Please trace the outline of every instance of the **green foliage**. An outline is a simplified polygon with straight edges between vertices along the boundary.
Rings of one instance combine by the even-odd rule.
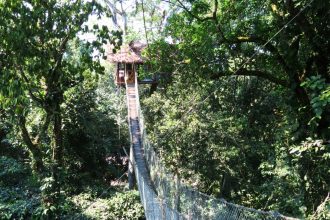
[[[108,216],[112,219],[143,219],[144,215],[143,207],[140,203],[140,199],[138,191],[126,191],[128,192],[120,193],[116,193],[111,199],[108,203],[109,207],[110,216]]]
[[[310,93],[311,104],[314,112],[316,116],[312,118],[311,121],[312,122],[316,120],[316,122],[322,118],[322,115],[325,110],[329,108],[330,104],[330,84],[327,84],[325,79],[321,77],[323,76],[317,75],[319,76],[313,76],[309,78],[300,85],[308,89]]]
[[[39,197],[34,194],[28,189],[22,186],[18,187],[12,188],[6,188],[0,187],[0,211],[1,215],[0,218],[1,220],[18,219],[30,219],[33,215],[37,214],[36,210],[40,205]]]
[[[159,91],[150,97],[141,98],[150,138],[167,167],[185,181],[205,192],[246,206],[263,209],[275,209],[282,213],[303,218],[311,215],[326,197],[329,190],[328,167],[328,143],[330,131],[329,92],[329,55],[326,48],[329,48],[328,34],[325,30],[329,22],[329,5],[325,5],[323,1],[316,1],[310,5],[305,1],[216,1],[180,1],[177,6],[182,10],[169,18],[163,38],[150,45],[147,52],[153,69],[161,72],[160,77]],[[312,137],[312,143],[307,146],[305,142],[308,137]],[[282,26],[290,21],[289,25],[283,29]],[[299,16],[291,20],[300,11]]]
[[[19,162],[12,158],[7,157],[3,156],[0,156],[0,183],[3,184],[7,185],[12,184],[14,185],[18,183],[24,179],[24,175],[28,174],[27,173],[27,171],[25,167]]]
[[[306,192],[304,195],[306,203],[310,203],[319,204],[325,199],[328,192],[330,186],[329,177],[330,171],[328,165],[330,162],[330,144],[325,142],[322,140],[315,140],[311,138],[306,138],[308,139],[297,146],[291,146],[291,153],[293,158],[293,162],[297,165],[298,169],[301,179],[302,183],[302,187],[304,187]],[[305,169],[306,165],[310,167],[309,169]]]
[[[1,168],[0,177],[0,219],[26,219],[30,218],[36,211],[36,210],[40,205],[40,200],[38,186],[35,182],[34,178],[31,174],[29,167],[21,162],[12,158],[1,156],[0,159],[0,170]]]
[[[283,120],[280,116],[280,112],[285,110],[285,105],[279,97],[277,91],[270,95],[263,81],[259,81],[254,78],[246,79],[239,78],[211,84],[215,88],[219,88],[208,100],[194,109],[194,105],[203,101],[205,96],[208,96],[210,87],[206,86],[187,87],[177,82],[167,89],[166,94],[156,93],[149,98],[144,100],[143,108],[149,131],[157,130],[157,133],[151,133],[151,139],[165,163],[172,172],[178,172],[182,179],[203,191],[253,208],[273,209],[296,216],[302,216],[304,211],[301,207],[303,206],[299,177],[296,167],[291,167],[286,159],[288,155],[286,148],[281,142],[281,134],[280,129],[286,129],[291,122]],[[281,200],[276,199],[289,194],[291,199]],[[188,115],[185,112],[192,108]],[[183,122],[179,122],[183,114]],[[256,89],[259,93],[253,93]]]
[[[40,85],[40,80],[47,84],[52,83],[47,80],[49,69],[54,69],[56,67],[57,74],[63,75],[60,83],[64,84],[73,73],[82,74],[87,68],[99,72],[103,70],[98,61],[97,57],[92,57],[90,52],[98,49],[103,50],[98,42],[106,39],[110,39],[109,30],[106,35],[104,28],[100,31],[87,29],[81,25],[88,20],[88,16],[92,13],[101,14],[103,9],[93,1],[85,4],[80,1],[75,3],[51,1],[44,5],[40,3],[34,2],[19,1],[14,4],[10,4],[10,1],[2,1],[0,7],[3,17],[2,30],[3,41],[1,43],[1,53],[4,59],[7,63],[1,67],[2,75],[10,84],[2,87],[2,103],[5,107],[25,105],[29,102],[24,93],[28,90],[34,87],[33,93],[36,97],[45,98],[46,92]],[[82,55],[80,59],[84,65],[76,65],[72,62],[68,62],[63,54],[66,50],[68,42],[77,38],[77,34],[82,31],[85,32],[94,32],[97,36],[97,40],[91,43],[85,41],[84,44],[88,49]],[[9,15],[13,12],[20,16],[13,17]],[[47,13],[51,13],[51,18],[44,17]],[[61,65],[55,64],[61,60]],[[23,109],[16,108],[18,112]],[[24,23],[29,20],[29,24]],[[15,56],[11,55],[15,51]]]
[[[105,198],[98,198],[94,196],[89,192],[76,195],[71,198],[72,203],[80,210],[85,219],[143,219],[144,215],[143,208],[140,203],[138,191],[128,191],[126,192],[113,192]],[[71,216],[73,213],[71,209]]]
[[[64,197],[74,193],[80,193],[87,183],[99,184],[110,181],[126,171],[126,165],[122,163],[122,146],[128,146],[125,135],[128,131],[118,131],[118,125],[125,129],[125,114],[120,115],[117,111],[123,111],[122,103],[117,104],[118,99],[109,80],[109,75],[102,76],[106,70],[101,61],[105,54],[104,44],[111,43],[116,50],[121,43],[121,33],[117,31],[110,31],[107,26],[96,24],[90,26],[86,23],[92,15],[98,18],[111,15],[96,1],[12,1],[0,1],[0,13],[3,17],[0,21],[0,137],[1,155],[13,155],[29,163],[39,176],[36,184],[24,182],[33,175],[16,161],[7,157],[0,157],[1,178],[0,183],[6,189],[0,189],[2,193],[14,185],[25,184],[27,189],[36,187],[41,188],[32,193],[34,197],[29,204],[28,195],[18,192],[13,198],[1,200],[1,213],[9,219],[24,219],[28,218],[45,219],[55,219],[83,212]],[[95,40],[82,40],[84,34],[94,34]],[[19,155],[14,149],[22,147],[24,152]],[[90,218],[81,213],[80,218]],[[112,158],[116,158],[113,163]]]
[[[50,177],[42,179],[41,186],[36,178],[28,171],[28,166],[23,164],[18,167],[19,162],[9,158],[1,157],[1,164],[10,164],[14,167],[11,171],[15,170],[16,175],[20,178],[20,181],[14,185],[12,182],[2,181],[4,180],[1,175],[0,190],[0,220],[19,219],[84,219],[143,219],[143,208],[140,202],[138,191],[125,191],[121,188],[112,187],[110,188],[100,180],[92,180],[88,183],[85,176],[85,180],[81,179],[84,183],[83,187],[71,194],[67,192],[61,197],[60,206],[56,207],[49,201],[43,201],[41,204],[41,199],[52,199],[51,193],[53,193],[52,189],[54,184],[54,179]],[[21,169],[25,170],[23,177],[20,171]],[[56,215],[53,214],[56,210]],[[44,194],[47,196],[40,196]],[[75,183],[70,184],[75,185]]]
[[[58,204],[64,164],[64,135],[63,122],[69,119],[65,113],[64,105],[71,91],[82,86],[83,82],[92,79],[95,75],[104,73],[105,69],[100,63],[105,51],[102,44],[111,43],[116,49],[121,43],[121,34],[115,31],[111,31],[105,26],[94,25],[90,28],[87,23],[91,15],[95,15],[98,19],[102,16],[110,16],[101,5],[94,1],[30,1],[20,0],[14,2],[8,0],[0,2],[0,13],[2,17],[0,24],[0,108],[4,110],[7,116],[21,132],[21,141],[30,153],[32,168],[41,175],[52,176],[53,180],[51,187],[46,187],[43,191],[45,211]],[[80,39],[82,34],[93,34],[96,39],[88,41]]]
[[[120,163],[120,158],[123,154],[121,146],[128,146],[127,133],[125,119],[125,114],[122,100],[123,96],[117,96],[114,91],[114,85],[108,74],[98,77],[85,73],[89,80],[76,87],[69,89],[65,94],[65,101],[63,106],[64,114],[64,138],[65,150],[64,154],[66,178],[64,182],[74,190],[78,190],[83,184],[82,179],[86,179],[98,177],[108,181],[121,175],[125,170],[126,165]],[[106,158],[117,158],[119,163],[112,163]]]
[[[309,216],[309,219],[314,220],[320,219],[321,220],[325,220],[330,218],[330,204],[329,193],[328,195],[324,201],[318,206],[315,213],[312,214],[314,215]]]

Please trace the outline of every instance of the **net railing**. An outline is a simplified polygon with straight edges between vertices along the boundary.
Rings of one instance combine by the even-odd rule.
[[[131,142],[133,144],[135,173],[142,203],[145,210],[146,219],[171,219],[175,220],[188,219],[226,219],[230,220],[239,219],[295,219],[293,218],[284,216],[277,212],[273,211],[268,212],[246,207],[231,203],[223,199],[218,199],[200,192],[192,188],[181,182],[177,176],[167,171],[164,165],[153,148],[148,138],[143,116],[140,106],[138,86],[135,82],[134,89],[135,100],[133,100],[135,107],[135,113],[134,118],[130,117]],[[128,98],[128,103],[133,101]],[[134,128],[138,128],[138,131],[134,130]]]
[[[135,91],[138,91],[131,85],[126,85],[127,89],[127,100],[129,120],[130,135],[131,141],[131,146],[134,154],[133,161],[129,161],[134,164],[133,165],[137,183],[140,196],[141,202],[144,208],[145,212],[146,219],[151,220],[170,219],[177,220],[186,219],[188,218],[183,218],[181,214],[176,210],[171,209],[166,203],[165,200],[159,197],[158,196],[152,183],[149,173],[148,167],[145,160],[143,151],[139,125],[138,112],[137,114],[138,95]],[[135,94],[130,93],[133,90]]]

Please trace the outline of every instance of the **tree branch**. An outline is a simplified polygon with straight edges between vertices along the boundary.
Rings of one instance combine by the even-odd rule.
[[[20,116],[19,117],[19,124],[18,122],[21,131],[23,140],[27,147],[31,153],[33,158],[35,161],[35,166],[36,170],[41,171],[42,171],[44,167],[42,159],[42,152],[32,141],[30,137],[30,135],[26,127],[26,118],[22,115]]]
[[[44,100],[42,98],[38,97],[32,93],[34,92],[30,91],[32,90],[28,88],[28,90],[29,94],[32,99],[33,100],[39,104],[39,105],[43,106],[44,102]],[[26,83],[29,85],[31,83],[29,79],[28,79],[21,66],[17,65],[19,66],[17,66],[21,75],[21,76],[25,82]]]
[[[224,34],[224,33],[221,28],[219,22],[217,18],[217,17],[218,1],[219,0],[214,0],[214,9],[212,18],[216,25],[217,31],[220,33],[221,37],[224,41],[228,41]]]
[[[213,20],[213,16],[209,17],[201,18],[193,13],[179,0],[176,1],[180,4],[180,7],[186,11],[190,16],[197,20],[201,22],[209,20]],[[215,0],[216,2],[218,1],[216,0]]]
[[[296,17],[294,21],[298,26],[300,29],[301,34],[305,34],[312,46],[314,50],[321,54],[321,56],[322,56],[326,57],[327,53],[327,47],[323,47],[325,46],[320,42],[314,40],[316,35],[317,36],[319,35],[318,34],[316,30],[310,22],[306,16],[305,13],[301,13],[300,15]],[[290,20],[292,18],[299,13],[299,9],[294,6],[294,4],[293,0],[286,0],[285,3],[288,14],[289,12],[289,16]],[[308,3],[311,4],[311,3],[312,2]]]
[[[265,45],[264,48],[273,54],[278,63],[283,67],[287,75],[289,75],[292,71],[292,70],[288,64],[286,62],[284,58],[279,52],[276,47],[269,42],[268,44],[264,44],[267,43],[262,38],[254,36],[241,36],[229,41],[232,43],[238,43],[251,42],[256,43],[260,45]]]
[[[284,87],[289,87],[289,82],[285,80],[274,77],[271,73],[265,71],[241,69],[239,70],[233,74],[230,75],[225,73],[215,73],[212,75],[212,79],[214,79],[226,76],[254,76],[262,78],[267,80],[275,84],[280,85]]]
[[[58,50],[59,51],[56,57],[55,58],[56,62],[54,67],[51,70],[51,75],[53,79],[52,81],[54,81],[55,75],[56,72],[60,65],[62,61],[63,55],[65,51],[65,49],[70,37],[71,30],[69,29],[67,34],[61,43]]]
[[[44,124],[43,124],[39,133],[35,138],[34,141],[34,143],[39,144],[40,140],[40,138],[43,138],[45,136],[46,132],[49,127],[49,126],[51,119],[51,115],[47,113],[46,112],[46,116]]]
[[[255,70],[239,69],[241,70],[237,71],[235,75],[244,76],[254,76],[262,78],[274,83],[280,85],[284,87],[289,87],[289,82],[285,80],[274,77],[272,74],[265,71]]]
[[[311,75],[312,68],[314,61],[315,63],[316,56],[314,55],[310,57],[309,57],[306,62],[303,72],[302,76],[300,77],[300,81],[304,81],[305,79]]]
[[[222,30],[221,30],[219,22],[217,18],[218,2],[218,0],[214,0],[214,8],[212,14],[213,15],[208,17],[202,18],[194,14],[179,0],[176,1],[180,4],[180,7],[186,11],[189,15],[200,22],[204,22],[209,20],[213,20],[216,26],[217,30],[220,34],[222,39],[226,41],[228,41],[227,40]]]
[[[216,0],[214,0],[214,9],[212,18],[215,20],[217,19],[217,13],[218,5],[218,1]]]

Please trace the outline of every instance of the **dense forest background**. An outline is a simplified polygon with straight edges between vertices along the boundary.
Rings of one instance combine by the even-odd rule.
[[[94,1],[9,1],[0,1],[0,155],[0,219],[136,219],[144,217],[137,190],[127,191],[126,185],[128,161],[123,149],[129,147],[124,90],[116,87],[112,76],[113,68],[105,60],[105,45],[111,44],[116,49],[122,44],[122,33],[117,30],[111,30],[105,25],[101,24],[100,19],[112,15],[105,7]]]
[[[225,0],[203,1],[178,1],[173,2],[181,11],[170,17],[161,39],[155,41],[148,49],[148,55],[152,58],[150,64],[161,73],[159,90],[149,97],[144,98],[145,117],[149,123],[148,129],[159,153],[173,173],[177,173],[182,179],[206,193],[225,198],[238,204],[261,209],[278,210],[284,214],[304,218],[329,218],[329,165],[330,111],[329,20],[329,2],[321,1],[231,1]]]
[[[208,194],[245,206],[266,210],[275,210],[283,214],[300,218],[330,219],[330,69],[329,62],[330,2],[322,0],[259,0],[243,1],[219,0],[119,1],[115,0],[93,1],[68,1],[0,0],[0,219],[57,218],[104,219],[143,219],[143,211],[137,191],[126,191],[125,185],[128,161],[123,148],[128,150],[129,142],[126,119],[125,90],[113,84],[113,67],[105,62],[105,44],[117,49],[122,44],[136,39],[149,43],[144,53],[149,71],[141,71],[139,77],[156,77],[158,81],[157,89],[141,86],[141,103],[151,141],[164,164],[184,182]]]

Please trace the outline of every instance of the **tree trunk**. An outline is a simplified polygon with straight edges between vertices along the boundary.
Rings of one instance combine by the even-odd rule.
[[[53,218],[54,216],[58,216],[59,207],[60,203],[61,177],[61,169],[63,165],[63,142],[62,119],[62,114],[60,105],[63,101],[63,94],[56,85],[60,83],[54,83],[58,81],[58,78],[52,79],[47,80],[47,91],[45,105],[45,109],[49,119],[51,117],[51,122],[53,126],[52,129],[52,133],[51,148],[52,152],[51,165],[51,175],[53,179],[53,184],[50,190],[50,194],[46,195],[51,202],[46,206],[54,206],[55,208],[54,212],[50,213],[50,218]]]
[[[52,106],[54,106],[53,111],[53,120],[54,124],[53,133],[54,139],[52,145],[52,158],[53,162],[52,167],[52,175],[54,179],[54,187],[53,191],[54,195],[54,202],[56,206],[59,205],[60,193],[60,187],[61,175],[60,175],[62,164],[63,166],[63,143],[62,124],[62,120],[60,104],[61,103],[57,102]]]
[[[43,159],[43,155],[42,152],[38,146],[33,143],[30,137],[30,135],[26,127],[26,119],[24,116],[20,116],[19,119],[19,125],[22,135],[23,140],[30,152],[32,156],[33,163],[32,165],[32,169],[37,172],[40,173],[44,170],[44,165],[42,159]]]
[[[123,7],[123,1],[119,2],[121,3],[121,14],[123,22],[122,26],[123,34],[124,39],[126,39],[127,35],[127,14]]]
[[[150,89],[149,95],[152,95],[157,89],[158,83],[152,83]]]

